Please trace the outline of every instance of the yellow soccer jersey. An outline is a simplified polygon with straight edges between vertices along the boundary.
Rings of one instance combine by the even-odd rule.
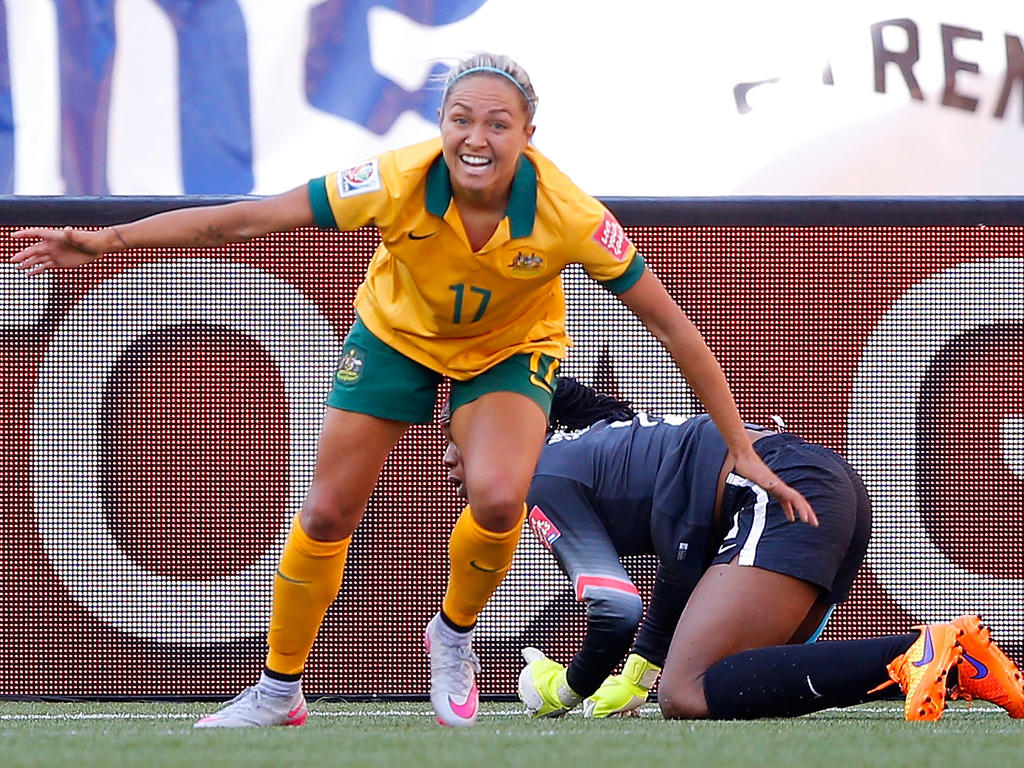
[[[614,294],[632,287],[643,271],[643,261],[616,219],[599,201],[585,194],[536,149],[529,146],[517,169],[506,214],[492,237],[478,252],[471,249],[452,197],[448,168],[442,158],[440,138],[383,154],[361,165],[309,181],[309,192],[317,226],[347,230],[373,223],[383,238],[371,261],[354,303],[360,319],[375,336],[406,356],[442,374],[458,380],[469,379],[514,354],[537,351],[561,359],[570,341],[564,327],[565,309],[560,274],[566,264],[577,262]]]

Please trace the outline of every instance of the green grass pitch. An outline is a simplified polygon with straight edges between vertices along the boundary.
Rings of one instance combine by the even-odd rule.
[[[429,766],[488,768],[576,768],[668,766],[825,768],[914,767],[933,765],[1018,766],[1024,754],[1024,720],[1016,721],[992,705],[951,703],[940,722],[907,724],[902,718],[902,703],[896,702],[829,711],[797,719],[744,722],[665,722],[649,704],[642,718],[590,721],[575,713],[558,720],[529,720],[517,704],[484,702],[477,725],[471,729],[444,729],[437,725],[427,703],[332,703],[314,700],[306,727],[257,730],[194,730],[192,721],[217,705],[195,703],[111,702],[48,703],[0,701],[0,764],[6,768],[76,768],[128,766],[216,768],[220,766],[271,767],[384,766],[398,768]]]

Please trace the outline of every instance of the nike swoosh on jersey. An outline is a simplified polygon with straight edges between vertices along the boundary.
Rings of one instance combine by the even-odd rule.
[[[437,232],[433,232],[421,235],[417,235],[416,233],[410,232],[408,237],[412,240],[419,240],[426,239],[435,235]]]

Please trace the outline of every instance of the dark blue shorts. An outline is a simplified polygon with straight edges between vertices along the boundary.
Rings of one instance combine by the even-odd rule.
[[[734,474],[728,476],[721,507],[723,518],[730,526],[713,560],[713,564],[738,563],[792,576],[821,587],[828,602],[839,603],[847,597],[865,555],[871,528],[871,506],[865,487],[857,474],[843,458],[827,448],[806,442],[787,434],[768,436],[755,443],[755,449],[769,467],[787,484],[804,495],[812,506],[819,520],[819,527],[787,520],[780,504],[757,485]]]

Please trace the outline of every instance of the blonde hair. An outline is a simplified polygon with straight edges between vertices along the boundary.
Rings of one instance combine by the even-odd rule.
[[[441,103],[442,113],[446,105],[450,89],[454,83],[463,77],[478,74],[487,74],[505,78],[517,87],[523,98],[528,118],[527,123],[532,122],[537,107],[538,99],[528,74],[519,64],[506,55],[481,52],[459,62],[451,67],[445,80]]]

